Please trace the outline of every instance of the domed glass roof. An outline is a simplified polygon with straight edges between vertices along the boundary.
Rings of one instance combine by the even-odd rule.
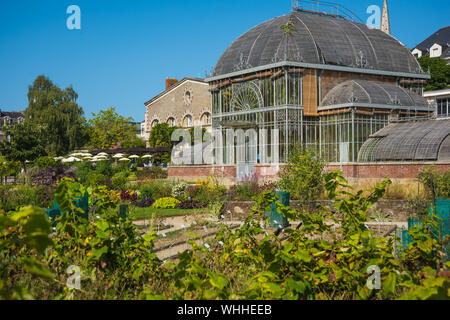
[[[244,70],[286,61],[312,64],[331,65],[402,73],[423,74],[419,64],[409,50],[397,40],[389,35],[377,29],[369,29],[366,25],[351,21],[298,12],[293,12],[258,25],[233,42],[229,48],[225,51],[214,69],[213,76],[218,76]]]
[[[322,107],[345,104],[352,102],[359,103],[383,105],[390,105],[398,107],[404,106],[413,107],[412,106],[429,108],[427,100],[423,97],[401,87],[387,83],[357,79],[352,79],[339,82],[330,89],[323,99],[321,105]]]

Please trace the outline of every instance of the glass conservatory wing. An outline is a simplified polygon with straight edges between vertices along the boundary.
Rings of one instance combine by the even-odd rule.
[[[396,109],[402,108],[416,110],[414,109],[429,110],[428,102],[422,97],[405,89],[392,84],[357,79],[338,81],[326,94],[319,109],[324,110],[337,106],[348,105],[348,104],[370,106],[371,104],[375,108],[383,106],[387,108]]]
[[[428,120],[412,123],[399,123],[391,124],[374,135],[365,143],[360,152],[358,160],[362,162],[381,161],[446,161],[450,160],[450,120]],[[378,140],[380,142],[374,143]]]

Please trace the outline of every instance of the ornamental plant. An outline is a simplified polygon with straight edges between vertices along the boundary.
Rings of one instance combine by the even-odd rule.
[[[227,188],[219,183],[218,179],[213,176],[211,176],[206,179],[200,180],[196,181],[197,188],[188,188],[188,194],[194,195],[192,199],[204,202],[210,204],[218,202],[223,200],[223,198],[226,194]]]
[[[152,208],[159,209],[174,209],[180,202],[180,201],[176,199],[171,197],[166,197],[168,198],[161,198],[157,200],[156,201],[153,205]]]
[[[180,182],[172,188],[172,197],[177,199],[181,201],[187,200],[187,189],[189,185],[188,183],[184,182]]]
[[[305,203],[309,201],[316,200],[320,195],[324,189],[323,178],[323,174],[325,170],[326,163],[323,159],[319,158],[314,150],[299,146],[301,147],[295,147],[290,154],[286,166],[281,170],[279,185],[280,189],[287,192],[290,192],[292,197]]]
[[[123,189],[121,191],[120,197],[122,202],[128,202],[132,203],[138,200],[138,196],[137,192],[131,190],[127,190]]]
[[[181,202],[176,205],[176,208],[179,209],[200,209],[207,208],[208,206],[208,204],[200,201],[193,200],[189,200],[187,201]]]
[[[144,198],[143,200],[134,202],[133,203],[134,206],[142,208],[147,208],[152,207],[152,206],[155,202],[155,200],[151,198]]]

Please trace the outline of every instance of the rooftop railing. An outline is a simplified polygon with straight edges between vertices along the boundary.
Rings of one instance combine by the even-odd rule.
[[[330,2],[322,1],[298,0],[292,0],[292,10],[296,12],[302,12],[341,19],[348,20],[361,23],[364,23],[355,13],[339,4]]]

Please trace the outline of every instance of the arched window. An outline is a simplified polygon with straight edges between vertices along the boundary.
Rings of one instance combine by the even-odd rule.
[[[154,120],[152,123],[151,127],[152,125],[152,129],[153,128],[157,125],[159,124],[159,120]]]
[[[175,118],[171,117],[167,120],[167,124],[171,127],[175,127]]]
[[[202,125],[206,126],[211,124],[211,114],[208,112],[206,112],[202,115],[201,120]]]
[[[192,127],[193,125],[193,117],[190,115],[188,115],[184,118],[183,123],[183,127]]]

